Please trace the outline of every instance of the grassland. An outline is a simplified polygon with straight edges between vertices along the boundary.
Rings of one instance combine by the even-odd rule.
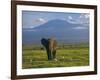
[[[89,65],[89,48],[87,44],[72,44],[70,45],[59,45],[57,51],[57,56],[56,54],[57,60],[58,61],[52,60],[54,61],[49,61],[48,62],[46,53],[45,48],[44,50],[42,46],[25,45],[24,44],[23,48],[22,52],[23,50],[22,57],[23,55],[22,60],[22,67],[23,69],[30,68],[42,68],[57,67],[65,67],[80,66],[85,66]]]

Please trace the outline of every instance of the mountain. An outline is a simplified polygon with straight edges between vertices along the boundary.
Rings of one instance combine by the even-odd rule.
[[[72,24],[64,20],[59,20],[58,19],[49,21],[48,22],[41,25],[37,27],[33,28],[29,28],[25,29],[23,27],[22,36],[23,40],[23,44],[36,44],[40,43],[41,38],[46,38],[55,37],[59,43],[67,43],[82,42],[88,42],[88,36],[89,38],[88,34],[89,36],[89,31],[88,29],[78,30],[73,28],[80,27],[78,26],[85,27],[81,24]]]

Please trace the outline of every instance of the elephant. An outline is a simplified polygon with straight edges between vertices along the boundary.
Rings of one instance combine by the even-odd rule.
[[[57,45],[57,41],[55,39],[51,38],[47,39],[43,38],[41,40],[41,44],[45,47],[47,54],[48,60],[55,60],[56,58],[56,53]]]

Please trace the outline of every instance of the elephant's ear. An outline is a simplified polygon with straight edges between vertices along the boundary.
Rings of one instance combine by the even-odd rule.
[[[46,47],[48,44],[48,40],[47,40],[43,38],[41,40],[41,44]]]

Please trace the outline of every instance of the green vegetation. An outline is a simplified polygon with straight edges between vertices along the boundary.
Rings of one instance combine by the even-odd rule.
[[[38,45],[37,46],[33,45],[35,46],[31,45],[23,45],[23,50],[22,57],[23,55],[22,60],[23,58],[22,63],[22,67],[23,69],[30,68],[41,68],[56,67],[64,67],[79,66],[85,66],[89,65],[89,49],[88,44],[71,44],[67,45],[59,45],[57,51],[57,56],[56,54],[57,60],[49,61],[48,62],[46,52],[43,47]]]

